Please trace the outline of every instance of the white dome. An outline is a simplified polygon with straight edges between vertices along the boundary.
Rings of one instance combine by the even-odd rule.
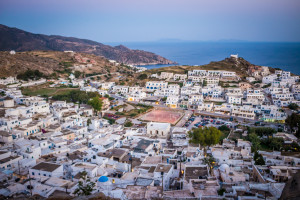
[[[221,167],[220,165],[219,169],[221,172],[225,172],[229,170],[230,169],[228,165],[226,164],[221,164]]]

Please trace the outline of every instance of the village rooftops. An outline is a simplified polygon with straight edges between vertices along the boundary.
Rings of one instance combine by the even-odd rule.
[[[160,97],[154,96],[150,96],[152,97],[145,98],[144,101],[148,101],[153,102],[159,101]]]
[[[134,149],[134,152],[145,152],[145,150],[154,142],[152,141],[143,139],[139,141],[137,145]]]
[[[80,108],[87,109],[92,109],[92,106],[86,104],[82,104],[81,103]]]
[[[32,169],[43,171],[52,172],[54,171],[62,165],[60,165],[52,163],[44,162],[42,162],[38,164],[31,168]]]
[[[155,167],[155,172],[159,172],[168,173],[172,167],[172,165],[168,164],[158,164],[156,168]]]
[[[77,115],[77,113],[72,111],[68,112],[64,112],[63,114],[63,117],[68,117],[72,116]]]
[[[173,134],[178,133],[186,133],[187,131],[187,129],[183,127],[174,127],[172,131]]]
[[[176,149],[164,149],[163,152],[165,154],[174,154],[176,151]]]
[[[0,155],[7,153],[9,151],[0,151]]]
[[[187,152],[186,155],[186,157],[189,157],[196,156],[196,152]]]
[[[161,193],[161,187],[149,186],[138,186],[128,185],[123,191],[127,198],[128,199],[147,199],[158,198]]]
[[[0,160],[0,164],[6,163],[6,162],[17,159],[18,158],[22,156],[10,156],[6,158]]]
[[[60,131],[63,135],[68,135],[74,133],[72,130],[66,129],[64,129]]]
[[[97,167],[97,165],[88,163],[77,163],[73,165],[75,166],[74,167],[86,169],[91,170]]]
[[[142,164],[145,165],[156,165],[160,163],[162,163],[162,156],[150,156],[146,157]]]
[[[127,153],[128,152],[122,149],[109,149],[111,150],[107,150],[106,152],[100,152],[99,151],[98,156],[110,158],[112,157],[119,158],[124,157]]]
[[[5,131],[0,131],[0,135],[4,137],[12,136],[11,135],[9,132]]]
[[[170,126],[170,124],[168,123],[163,123],[153,122],[149,122],[151,123],[147,124],[147,128],[151,127],[155,127],[155,129],[162,130],[168,129]]]
[[[5,115],[5,109],[0,109],[0,117],[4,117]]]
[[[61,125],[58,123],[54,124],[52,124],[47,127],[49,129],[56,129],[60,127]]]
[[[201,166],[194,167],[196,166],[189,167],[186,167],[185,172],[185,178],[186,180],[195,179],[199,179],[199,178],[201,179],[208,176],[208,173],[207,166],[205,165]]]
[[[78,160],[76,159],[80,160],[83,159],[84,156],[88,154],[84,151],[76,151],[74,152],[69,154],[68,159],[73,160]]]
[[[164,191],[164,197],[167,199],[197,199],[194,194],[189,191],[191,190],[173,190],[169,191]]]
[[[202,196],[218,196],[218,194],[217,192],[220,187],[218,184],[219,183],[215,180],[197,179],[199,180],[192,180],[191,182],[194,189],[194,190],[198,190],[197,192],[201,193]]]
[[[69,188],[74,187],[72,186],[76,185],[76,183],[56,177],[52,177],[48,179],[45,183],[46,185],[58,187],[65,187],[67,186]]]

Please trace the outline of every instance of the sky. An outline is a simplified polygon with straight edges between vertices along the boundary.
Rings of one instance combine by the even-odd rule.
[[[0,23],[12,27],[16,27],[30,32],[51,35],[59,35],[83,38],[105,43],[114,42],[144,42],[171,39],[199,41],[240,40],[270,42],[300,42],[300,0],[0,0]]]

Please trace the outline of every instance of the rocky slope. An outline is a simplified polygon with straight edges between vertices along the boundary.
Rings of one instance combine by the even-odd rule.
[[[240,76],[245,77],[249,75],[247,73],[250,66],[254,66],[251,63],[240,57],[237,60],[233,58],[225,58],[224,60],[220,61],[214,61],[209,63],[209,64],[198,66],[175,66],[159,68],[148,70],[147,73],[156,73],[164,71],[167,72],[179,73],[181,74],[185,73],[189,70],[201,70],[199,69],[208,70],[222,70],[233,71],[240,75]]]
[[[18,52],[15,54],[11,54],[8,52],[4,51],[0,53],[0,77],[15,76],[29,69],[32,70],[38,70],[46,75],[50,75],[54,73],[58,76],[66,76],[72,71],[79,71],[83,74],[101,74],[103,75],[108,74],[112,74],[121,73],[128,74],[133,73],[131,68],[129,68],[126,66],[116,66],[111,63],[105,58],[91,54],[79,53],[74,54],[56,51],[34,51]],[[79,66],[76,68],[73,66]]]
[[[94,41],[84,39],[80,39],[72,37],[67,37],[52,35],[35,34],[28,32],[15,28],[11,28],[4,25],[0,25],[0,51],[8,51],[12,50],[19,51],[49,50],[56,51],[64,51],[71,50],[76,52],[80,52],[92,54],[99,56],[103,56],[109,59],[115,60],[121,63],[130,64],[170,64],[175,63],[167,59],[153,53],[140,50],[132,50],[122,45],[114,47],[107,45],[102,44]]]

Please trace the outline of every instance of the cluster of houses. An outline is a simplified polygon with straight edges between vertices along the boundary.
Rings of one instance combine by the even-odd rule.
[[[270,73],[269,67],[251,67],[248,73],[254,75],[243,80],[234,72],[227,71],[205,70],[196,70],[188,71],[188,74],[175,74],[168,72],[162,72],[159,74],[152,74],[150,78],[161,79],[146,82],[145,87],[135,86],[117,85],[113,82],[107,82],[91,81],[88,86],[84,86],[84,80],[80,84],[76,81],[72,81],[74,85],[80,85],[82,90],[89,91],[96,91],[103,95],[111,92],[120,95],[129,101],[140,102],[150,102],[158,104],[160,99],[166,98],[164,105],[171,108],[176,108],[191,109],[199,111],[211,112],[231,116],[253,120],[259,119],[271,122],[278,121],[283,122],[287,116],[282,108],[294,103],[300,106],[300,93],[299,76],[292,76],[289,72],[276,70],[274,74]]]
[[[123,122],[112,124],[107,120],[99,116],[95,116],[92,108],[88,105],[80,105],[63,101],[49,101],[37,96],[32,97],[24,96],[18,87],[1,89],[2,95],[0,103],[0,197],[28,197],[34,195],[57,198],[61,195],[74,196],[80,180],[84,180],[82,175],[86,172],[90,181],[95,183],[92,193],[102,192],[108,197],[123,199],[151,199],[155,198],[178,199],[280,199],[291,188],[291,184],[299,184],[300,159],[295,156],[287,156],[277,152],[259,151],[267,165],[255,165],[251,151],[251,142],[240,139],[236,141],[225,138],[222,143],[211,147],[205,152],[201,146],[189,143],[188,128],[157,122],[144,122],[134,119],[132,127],[125,127]],[[82,91],[93,91],[103,95],[117,95],[125,101],[160,104],[159,99],[166,97],[166,101],[161,106],[198,110],[202,112],[210,112],[249,119],[260,118],[267,121],[284,120],[288,115],[281,109],[291,103],[300,104],[299,77],[283,71],[276,71],[274,75],[264,68],[252,68],[253,77],[249,77],[244,83],[235,72],[224,71],[198,70],[189,71],[188,74],[176,74],[164,72],[152,75],[157,81],[148,81],[144,87],[117,85],[113,82],[104,82],[80,80],[71,75],[68,84],[78,85]],[[287,142],[298,142],[297,138],[285,133],[277,133],[273,137],[282,137]],[[3,85],[14,84],[10,78],[0,80]],[[215,161],[211,163],[206,162],[208,157],[213,157]],[[105,109],[110,110],[109,102],[106,98]],[[260,80],[258,88],[251,82]]]

